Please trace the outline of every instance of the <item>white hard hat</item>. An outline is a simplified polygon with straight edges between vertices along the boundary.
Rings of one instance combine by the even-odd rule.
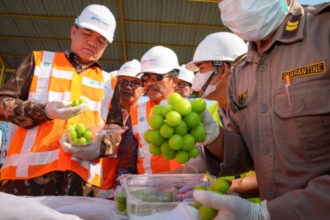
[[[179,65],[177,56],[174,51],[168,48],[161,46],[155,46],[150,49],[142,56],[141,61],[141,73],[148,72],[160,74],[165,74],[175,69],[179,69]]]
[[[192,84],[193,79],[194,77],[194,73],[191,71],[186,69],[185,66],[186,65],[181,65],[179,70],[179,74],[178,78],[191,84]]]
[[[111,43],[112,43],[113,39],[113,37],[116,25],[116,21],[113,15],[109,9],[105,6],[96,4],[91,4],[84,8],[80,15],[76,18],[75,23],[77,26],[89,29],[94,31],[97,32],[103,36]]]
[[[137,77],[138,79],[137,75],[141,70],[141,65],[139,61],[135,59],[132,60],[127,62],[123,64],[120,68],[118,72],[117,77],[120,76],[124,76]]]
[[[200,42],[195,51],[194,56],[192,61],[186,65],[186,68],[193,71],[197,71],[200,69],[194,64],[203,61],[234,61],[238,57],[243,54],[247,52],[247,46],[243,40],[235,34],[228,32],[216,32],[218,33],[213,33],[207,36]]]

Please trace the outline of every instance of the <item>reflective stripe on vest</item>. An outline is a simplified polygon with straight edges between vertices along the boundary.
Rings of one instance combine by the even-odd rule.
[[[102,71],[103,76],[104,80],[104,98],[102,103],[101,112],[101,116],[104,121],[108,120],[107,119],[108,114],[112,97],[114,92],[115,78],[110,74],[108,72]]]
[[[138,105],[137,113],[137,117],[138,123],[132,127],[133,132],[139,136],[140,146],[138,149],[138,158],[144,158],[143,163],[143,165],[145,173],[150,174],[152,173],[151,166],[151,155],[149,152],[149,145],[144,139],[144,135],[145,131],[149,129],[150,127],[147,120],[147,104],[151,102],[149,101]]]
[[[102,167],[97,163],[88,161],[84,161],[64,152],[60,147],[58,141],[60,135],[63,131],[66,123],[77,123],[81,122],[86,123],[86,126],[93,124],[100,124],[104,123],[100,116],[100,111],[104,104],[109,106],[109,102],[105,103],[101,103],[104,99],[104,80],[100,69],[96,68],[90,69],[83,73],[83,76],[78,76],[73,67],[65,57],[63,53],[44,52],[34,52],[35,60],[35,70],[29,93],[29,101],[34,101],[40,103],[45,103],[54,100],[72,100],[72,91],[78,93],[71,88],[74,82],[72,81],[74,74],[81,79],[82,85],[76,84],[74,88],[80,88],[78,95],[85,98],[88,104],[88,108],[85,112],[66,121],[57,119],[42,123],[38,126],[31,129],[18,128],[14,136],[2,169],[2,179],[24,179],[36,177],[52,171],[61,170],[71,170],[79,175],[86,181],[93,181],[102,182]],[[88,99],[89,91],[91,93]],[[96,99],[92,100],[95,95]]]

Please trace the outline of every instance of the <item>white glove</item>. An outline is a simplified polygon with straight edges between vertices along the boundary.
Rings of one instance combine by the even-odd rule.
[[[206,109],[203,113],[202,120],[206,129],[206,133],[207,132],[205,140],[200,144],[205,145],[212,143],[218,136],[219,134],[219,127],[218,123],[214,120],[210,112]]]
[[[65,152],[69,153],[84,160],[95,160],[100,154],[100,150],[101,144],[103,137],[106,133],[106,131],[103,131],[98,134],[97,139],[91,142],[84,145],[72,145],[69,141],[67,135],[62,135],[60,139],[60,144]]]
[[[196,190],[193,194],[195,200],[210,208],[218,209],[218,213],[214,220],[230,220],[234,219],[255,220],[270,220],[270,215],[267,209],[266,200],[259,204],[250,202],[246,200],[236,196],[228,195],[223,195],[210,191]]]
[[[46,116],[51,119],[63,119],[65,120],[77,115],[83,112],[87,109],[88,106],[87,103],[83,103],[77,106],[73,107],[71,107],[71,102],[69,101],[52,101],[46,105],[45,110]]]

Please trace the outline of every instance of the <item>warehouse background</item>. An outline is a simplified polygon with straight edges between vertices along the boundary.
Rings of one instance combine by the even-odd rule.
[[[219,31],[230,31],[221,24],[220,14],[216,0],[114,0],[1,0],[0,5],[0,58],[2,71],[0,84],[4,82],[4,75],[9,76],[32,50],[47,50],[60,52],[70,48],[70,28],[74,24],[74,20],[86,6],[93,3],[106,5],[113,13],[117,22],[114,41],[106,50],[100,62],[105,71],[111,72],[118,69],[125,62],[135,58],[139,60],[148,49],[156,45],[162,45],[171,48],[177,53],[180,64],[191,61],[196,45],[208,34]]]
[[[221,22],[219,10],[217,4],[218,0],[0,0],[0,63],[1,67],[0,86],[20,64],[25,57],[34,50],[45,50],[61,52],[70,48],[70,28],[74,23],[74,19],[80,14],[84,7],[90,4],[103,4],[110,8],[116,19],[117,25],[114,41],[106,50],[100,62],[104,69],[109,72],[116,70],[125,62],[135,58],[139,60],[144,53],[151,47],[161,45],[172,48],[177,54],[181,65],[191,61],[195,49],[199,42],[208,34],[220,31],[229,31]],[[304,3],[310,0],[298,0]]]

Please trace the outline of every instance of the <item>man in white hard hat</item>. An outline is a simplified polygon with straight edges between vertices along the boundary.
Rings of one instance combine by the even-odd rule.
[[[206,36],[199,44],[196,49],[194,54],[193,61],[187,64],[186,68],[193,71],[197,71],[192,83],[192,90],[198,92],[201,97],[211,100],[216,100],[224,110],[227,108],[227,89],[228,79],[231,73],[231,66],[234,60],[247,52],[247,47],[244,41],[235,34],[227,32],[217,32]]]
[[[329,99],[330,65],[329,58],[330,2],[303,8],[296,0],[220,0],[218,5],[223,23],[235,33],[249,42],[247,55],[234,69],[228,83],[228,107],[227,112],[229,123],[226,129],[220,128],[219,136],[212,142],[207,145],[206,160],[210,174],[219,176],[236,174],[255,168],[262,203],[256,204],[235,196],[217,194],[198,190],[194,192],[194,199],[209,207],[218,210],[217,219],[270,219],[274,220],[285,219],[329,219],[330,189],[330,140],[330,104]]]
[[[117,83],[119,86],[119,94],[122,116],[122,125],[128,128],[122,136],[121,142],[118,148],[117,158],[103,158],[102,163],[102,167],[104,175],[104,180],[97,195],[102,198],[109,198],[113,197],[113,192],[114,186],[120,184],[120,182],[115,180],[123,174],[136,174],[137,170],[136,166],[137,160],[137,155],[138,141],[132,133],[132,130],[130,114],[130,109],[138,104],[138,100],[144,93],[144,88],[141,80],[137,75],[141,69],[140,61],[134,59],[123,64],[120,68],[117,74]],[[113,160],[116,160],[116,164],[114,164]]]
[[[179,76],[179,80],[175,89],[175,91],[181,95],[182,97],[189,98],[191,94],[192,90],[191,91],[192,82],[194,77],[194,73],[191,71],[186,69],[184,65],[182,65],[181,67],[180,65]]]
[[[108,44],[112,42],[116,23],[114,16],[106,6],[93,4],[86,7],[76,19],[71,29],[71,49],[63,53],[44,51],[35,51],[26,57],[12,76],[0,90],[0,120],[8,121],[16,125],[16,131],[10,143],[8,153],[1,171],[1,181],[0,191],[18,195],[38,196],[43,195],[82,195],[84,182],[102,181],[102,173],[96,170],[94,160],[100,153],[100,138],[96,139],[96,144],[89,144],[85,147],[73,146],[65,139],[59,140],[67,125],[82,123],[86,126],[97,124],[102,125],[107,118],[109,103],[112,95],[110,74],[103,72],[98,61],[103,54]],[[71,108],[72,101],[82,99],[87,102]]]
[[[140,76],[148,96],[150,100],[146,102],[142,103],[137,106],[132,107],[131,111],[131,115],[133,132],[139,143],[138,149],[137,170],[139,174],[148,173],[146,174],[165,172],[181,167],[181,165],[176,160],[166,161],[160,154],[159,156],[151,155],[149,151],[149,144],[144,139],[144,132],[149,129],[149,125],[147,121],[153,107],[158,104],[163,100],[167,99],[168,96],[175,91],[175,87],[178,81],[178,75],[179,65],[177,56],[173,50],[162,46],[155,46],[148,50],[141,58],[141,71]]]
[[[217,32],[206,36],[199,44],[196,49],[194,54],[193,61],[187,64],[187,68],[198,72],[194,78],[192,84],[192,89],[197,92],[200,96],[208,100],[213,100],[218,102],[220,106],[218,106],[218,112],[210,112],[214,114],[220,114],[221,124],[223,127],[227,121],[226,110],[228,105],[227,100],[227,95],[228,81],[233,67],[237,58],[243,55],[247,52],[247,47],[244,41],[235,34],[227,32]],[[231,181],[230,190],[244,197],[258,197],[258,191],[257,182],[254,174],[250,172],[251,176],[234,180]],[[189,187],[185,187],[181,192],[193,189],[193,186]],[[185,197],[192,196],[192,194],[190,194]]]

